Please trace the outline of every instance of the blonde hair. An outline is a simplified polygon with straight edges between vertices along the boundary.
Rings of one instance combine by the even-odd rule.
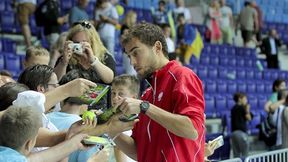
[[[48,50],[42,47],[38,46],[31,46],[27,48],[25,58],[26,62],[28,60],[33,56],[50,56],[50,54]]]
[[[123,23],[127,25],[129,28],[133,26],[133,24],[134,26],[136,22],[133,22],[133,17],[134,15],[137,19],[137,13],[131,10],[129,11],[128,12],[125,17],[123,21]]]
[[[103,44],[98,33],[93,25],[87,21],[82,21],[78,23],[70,28],[68,32],[67,39],[72,41],[73,36],[80,32],[84,32],[86,35],[89,41],[88,43],[90,43],[94,56],[95,56],[102,62],[104,61],[104,57],[107,50]]]

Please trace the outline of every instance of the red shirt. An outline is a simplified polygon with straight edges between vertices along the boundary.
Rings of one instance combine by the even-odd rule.
[[[198,137],[196,140],[192,140],[175,135],[151,119],[147,115],[140,113],[140,120],[133,129],[132,137],[135,140],[137,148],[137,157],[139,162],[204,162],[204,156],[205,131],[204,118],[204,106],[205,106],[203,93],[203,89],[201,81],[191,69],[181,66],[174,61],[171,61],[161,69],[154,73],[151,80],[151,87],[146,90],[142,97],[142,100],[146,100],[160,108],[171,113],[184,115],[189,117],[198,133]]]

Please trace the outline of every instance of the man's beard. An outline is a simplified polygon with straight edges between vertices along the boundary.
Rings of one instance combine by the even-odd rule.
[[[137,77],[142,80],[143,79],[149,79],[155,70],[151,67],[147,68],[147,69],[141,76],[138,72],[137,74]]]

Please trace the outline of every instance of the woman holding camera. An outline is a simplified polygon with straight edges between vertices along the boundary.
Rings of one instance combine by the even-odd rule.
[[[55,71],[60,81],[62,76],[66,74],[67,70],[69,71],[73,69],[80,69],[84,73],[88,73],[92,79],[90,80],[96,83],[101,83],[110,84],[114,78],[115,70],[115,62],[113,58],[101,41],[99,36],[94,27],[90,22],[86,21],[82,21],[80,22],[74,23],[72,27],[68,30],[67,40],[65,43],[64,48],[63,57],[56,67],[55,66]]]

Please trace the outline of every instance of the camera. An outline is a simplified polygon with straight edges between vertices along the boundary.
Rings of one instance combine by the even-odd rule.
[[[73,53],[80,55],[82,55],[83,51],[82,46],[80,43],[73,43],[69,44],[69,47],[72,48]]]

